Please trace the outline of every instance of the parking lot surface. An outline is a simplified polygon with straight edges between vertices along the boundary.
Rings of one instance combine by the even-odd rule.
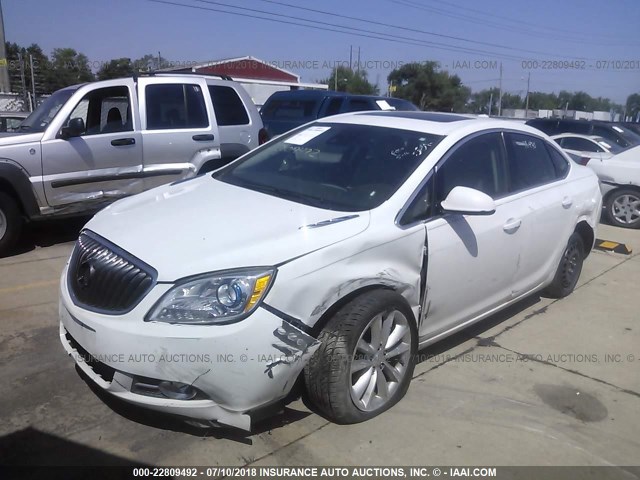
[[[0,261],[0,460],[1,464],[58,465],[128,464],[153,465],[634,465],[640,457],[640,327],[636,296],[640,279],[640,232],[601,225],[597,237],[627,244],[634,249],[631,255],[595,251],[587,258],[578,288],[567,299],[555,300],[534,296],[464,332],[422,351],[407,395],[396,407],[369,422],[348,426],[335,425],[309,410],[300,398],[291,402],[281,414],[257,424],[252,435],[225,429],[199,429],[155,413],[133,408],[98,393],[82,378],[59,342],[57,308],[59,277],[81,223],[76,221],[42,226],[29,234],[26,248]]]

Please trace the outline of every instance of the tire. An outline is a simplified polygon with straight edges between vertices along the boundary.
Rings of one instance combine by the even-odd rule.
[[[5,193],[0,191],[0,256],[2,256],[10,250],[16,242],[20,234],[22,227],[22,219],[19,207],[13,198]]]
[[[640,228],[640,191],[628,188],[622,188],[612,191],[607,197],[605,201],[605,207],[607,216],[609,220],[613,225],[625,228]]]
[[[582,238],[578,233],[574,232],[570,237],[561,259],[552,283],[546,287],[544,293],[548,296],[554,298],[564,298],[573,292],[580,276],[585,256],[584,244]]]
[[[402,297],[391,290],[375,290],[360,295],[342,307],[329,321],[318,338],[322,343],[310,360],[305,370],[305,382],[308,399],[325,417],[339,424],[350,424],[365,421],[378,415],[395,405],[406,393],[414,370],[417,350],[417,330],[412,312]],[[375,327],[389,327],[386,346],[379,344],[385,335],[382,330],[376,340]],[[376,351],[372,346],[374,342],[378,346]]]

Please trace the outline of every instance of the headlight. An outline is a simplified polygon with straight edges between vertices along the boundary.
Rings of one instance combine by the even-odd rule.
[[[208,274],[186,280],[176,285],[159,300],[147,316],[146,321],[158,321],[170,323],[189,324],[221,324],[240,320],[253,312],[268,290],[275,275],[275,269],[269,268],[253,268]]]

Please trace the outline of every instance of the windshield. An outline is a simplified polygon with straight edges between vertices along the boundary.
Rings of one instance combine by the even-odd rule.
[[[362,211],[377,207],[389,198],[432,150],[445,137],[412,131],[361,125],[318,123],[297,130],[250,154],[212,175],[224,182],[316,207],[341,211]]]
[[[594,139],[598,144],[600,146],[612,154],[616,154],[625,150],[626,149],[617,144],[613,142],[607,140],[601,137],[595,137]]]
[[[48,98],[21,123],[19,128],[21,132],[43,132],[60,109],[75,92],[78,88],[65,88],[54,93]]]

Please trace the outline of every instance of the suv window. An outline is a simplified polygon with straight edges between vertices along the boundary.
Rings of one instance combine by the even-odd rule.
[[[507,190],[504,153],[501,135],[496,132],[479,136],[464,143],[453,152],[438,169],[436,175],[436,194],[438,203],[442,202],[454,187],[463,186],[476,189],[485,193],[495,199],[505,194]]]
[[[558,176],[553,162],[546,148],[543,140],[525,134],[515,133],[504,133],[507,150],[509,165],[511,185],[511,191],[515,192],[541,185],[555,180]]]
[[[193,84],[155,84],[147,86],[145,90],[147,125],[147,130],[162,129],[203,128],[209,125],[208,117],[202,91],[199,85]]]
[[[366,111],[374,109],[369,101],[365,99],[351,99],[348,101],[348,105],[345,111],[347,112]]]
[[[317,102],[314,100],[279,100],[275,99],[270,101],[263,107],[262,114],[265,118],[278,119],[313,119],[314,112],[316,108]]]
[[[236,91],[232,88],[227,86],[209,85],[208,89],[210,93],[216,117],[217,122],[219,126],[240,125],[246,125],[250,123],[249,117],[242,101]]]
[[[562,139],[561,147],[568,149],[589,152],[603,152],[604,150],[594,143],[588,140],[583,138],[571,137],[567,137]]]
[[[621,147],[626,148],[632,145],[625,139],[622,134],[616,133],[615,131],[608,127],[600,125],[593,125],[593,135],[600,136],[616,144]]]
[[[326,108],[325,116],[331,116],[340,113],[340,109],[342,105],[343,99],[339,97],[337,98],[331,98],[328,103],[327,110]]]
[[[559,121],[559,132],[567,132],[583,134],[589,134],[591,130],[591,124],[584,121]]]
[[[85,124],[85,132],[82,136],[129,131],[133,130],[130,114],[130,110],[129,89],[125,86],[96,89],[86,94],[75,107],[65,123],[66,126],[71,118],[82,118]]]

